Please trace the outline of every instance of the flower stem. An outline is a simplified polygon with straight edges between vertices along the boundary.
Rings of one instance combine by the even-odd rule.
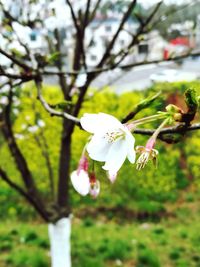
[[[151,138],[156,139],[162,128],[168,123],[169,119],[170,118],[166,118],[160,125],[153,134]]]
[[[167,115],[167,113],[163,113],[165,114],[159,114],[153,115],[146,117],[144,117],[144,118],[133,121],[134,125],[136,122],[136,124],[142,122],[142,123],[145,122],[150,122],[154,120],[165,118]]]
[[[158,114],[150,116],[140,119],[134,121],[128,124],[126,124],[129,130],[134,130],[136,126],[141,125],[139,124],[143,124],[145,123],[154,121],[160,119],[166,118],[167,114],[168,113],[164,113],[162,114]]]

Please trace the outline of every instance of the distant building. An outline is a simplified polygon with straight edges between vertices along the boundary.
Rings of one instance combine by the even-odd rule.
[[[199,49],[200,47],[200,13],[197,17],[196,26],[196,45]]]
[[[106,18],[100,17],[102,18],[96,18],[89,26],[86,31],[86,35],[85,46],[88,52],[87,56],[86,61],[89,66],[93,66],[97,64],[100,60],[108,45],[111,40],[119,27],[120,21],[118,18]],[[131,35],[135,34],[136,31],[138,27],[138,24],[133,22],[132,20],[128,20],[125,24],[117,39],[115,46],[113,48],[112,53],[115,53],[114,54],[119,52],[129,44],[132,38]]]
[[[9,44],[1,42],[5,47],[12,49],[16,49],[23,53],[25,48],[20,44],[19,39],[30,48],[33,52],[46,51],[54,40],[54,30],[59,28],[62,53],[63,57],[63,62],[71,69],[73,60],[75,48],[75,37],[76,33],[69,8],[66,4],[65,0],[58,0],[54,1],[46,0],[42,0],[36,5],[30,6],[32,12],[30,17],[34,22],[34,18],[38,16],[43,19],[44,27],[39,23],[34,23],[31,27],[23,26],[16,22],[12,24],[15,32],[11,38],[15,40]],[[119,57],[114,59],[116,63],[123,55],[127,53],[120,64],[124,64],[136,62],[144,60],[153,60],[162,58],[164,49],[166,42],[160,35],[158,31],[152,31],[148,34],[144,34],[139,42],[139,45],[136,45],[127,51],[127,49],[137,31],[139,25],[137,21],[133,19],[130,19],[125,22],[122,30],[118,36],[114,46],[111,52],[111,56],[120,53]],[[110,42],[117,31],[121,21],[122,11],[120,10],[113,12],[110,10],[104,15],[99,12],[97,12],[96,16],[86,29],[85,34],[84,50],[86,51],[86,64],[90,67],[96,66],[100,61]],[[6,1],[7,7],[11,11],[13,16],[17,18],[20,14],[19,4],[19,0],[10,0]],[[74,0],[72,2],[76,15],[84,5],[84,1]],[[25,1],[24,9],[25,11],[28,5],[31,5],[29,1]],[[0,29],[0,34],[7,34],[2,26]],[[48,37],[49,42],[46,41]]]

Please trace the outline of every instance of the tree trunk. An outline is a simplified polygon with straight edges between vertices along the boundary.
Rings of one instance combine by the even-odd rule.
[[[51,260],[52,264],[51,267],[71,267],[70,245],[71,224],[71,220],[70,217],[66,217],[58,220],[55,224],[51,223],[48,226],[50,242],[51,256]]]

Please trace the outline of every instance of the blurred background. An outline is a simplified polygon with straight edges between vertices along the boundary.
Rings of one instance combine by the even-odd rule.
[[[101,193],[97,199],[79,196],[70,185],[70,202],[72,209],[72,257],[73,267],[104,267],[108,266],[145,267],[200,267],[200,261],[200,140],[200,133],[198,129],[185,135],[175,134],[168,136],[169,142],[157,141],[156,148],[159,152],[157,169],[150,163],[141,171],[136,171],[135,166],[126,162],[121,169],[115,183],[111,185],[99,164],[96,168],[98,178],[101,182]],[[184,93],[187,88],[194,88],[200,95],[200,1],[163,1],[148,27],[138,38],[138,42],[127,53],[122,49],[127,47],[142,24],[159,2],[143,0],[138,2],[126,22],[114,45],[110,59],[110,63],[104,66],[108,70],[99,74],[90,84],[85,100],[80,111],[79,117],[84,113],[106,112],[122,119],[140,101],[161,91],[161,95],[146,109],[137,114],[136,119],[156,113],[170,103],[176,104],[185,111]],[[59,29],[60,51],[62,58],[62,70],[81,70],[73,85],[71,105],[77,100],[79,90],[87,79],[85,71],[95,69],[121,22],[122,15],[131,1],[102,1],[96,13],[84,32],[85,60],[87,68],[74,66],[74,52],[77,48],[76,36],[69,7],[65,1],[35,1],[9,0],[0,2],[0,48],[26,63],[39,64],[41,68],[45,67],[44,80],[44,95],[48,103],[57,104],[63,100],[59,86],[59,76],[49,75],[59,69],[57,65],[58,55],[52,48],[55,44],[55,30]],[[57,181],[56,175],[59,168],[59,154],[62,125],[59,118],[49,116],[37,99],[34,85],[31,81],[15,88],[12,109],[12,122],[15,139],[27,161],[30,169],[45,200],[50,201],[50,189],[48,175]],[[0,179],[0,267],[50,267],[49,241],[46,225],[30,205],[4,181]],[[0,114],[8,103],[8,77],[5,72],[11,75],[22,73],[4,53],[0,52]],[[0,132],[0,164],[14,181],[20,183],[20,174],[9,150],[9,144]],[[71,171],[76,169],[85,143],[89,135],[76,127],[72,139],[72,150]],[[72,5],[77,17],[83,16],[87,1],[73,0]],[[113,65],[119,60],[122,67],[112,69],[112,55],[122,52],[126,54],[124,58],[113,57]],[[149,137],[136,134],[136,145],[144,145]],[[158,123],[150,123],[145,128],[156,128]],[[66,80],[70,83],[73,79],[73,75],[67,75]],[[199,121],[199,114],[195,115],[194,123]],[[49,55],[48,64],[44,63],[46,55]],[[95,8],[96,1],[91,0],[91,6]]]

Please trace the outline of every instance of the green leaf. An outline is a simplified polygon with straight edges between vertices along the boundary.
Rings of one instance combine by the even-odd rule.
[[[50,63],[54,63],[57,59],[58,61],[59,55],[60,57],[60,52],[55,52],[51,54],[47,57],[47,61]]]
[[[198,102],[198,97],[195,89],[194,88],[190,88],[186,90],[185,95],[185,101],[187,105],[188,109],[189,112],[193,112],[195,113],[198,107],[199,101]]]

